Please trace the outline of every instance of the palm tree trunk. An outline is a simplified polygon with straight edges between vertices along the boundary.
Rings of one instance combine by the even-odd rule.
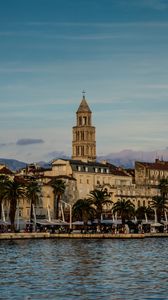
[[[85,220],[84,225],[84,231],[86,234],[87,230],[87,222]]]
[[[0,220],[2,217],[2,201],[0,201]]]
[[[57,204],[56,212],[57,216],[56,219],[60,218],[59,217],[59,204],[60,196],[57,197],[57,201],[56,206]]]
[[[33,230],[33,223],[32,225],[34,218],[33,205],[33,201],[31,201],[30,212],[30,225],[29,229],[30,227],[30,232],[34,231]]]
[[[122,225],[125,225],[125,217],[122,217]]]
[[[33,216],[33,204],[31,200],[30,211],[30,222],[33,222],[34,217]]]
[[[60,200],[60,196],[59,194],[56,198],[55,209],[55,218],[58,219],[59,217],[59,206]]]
[[[16,201],[14,200],[12,200],[10,204],[10,211],[9,216],[11,224],[11,231],[15,231],[15,221],[16,207]]]

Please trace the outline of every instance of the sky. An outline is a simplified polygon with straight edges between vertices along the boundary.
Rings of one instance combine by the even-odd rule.
[[[72,127],[76,125],[76,113],[82,98],[82,91],[86,90],[86,99],[92,111],[93,124],[96,128],[97,155],[104,155],[126,149],[145,151],[164,149],[168,146],[167,139],[168,117],[168,0],[19,0],[0,0],[0,157],[17,159],[27,162],[42,161],[50,161],[59,152],[71,156],[72,152]]]

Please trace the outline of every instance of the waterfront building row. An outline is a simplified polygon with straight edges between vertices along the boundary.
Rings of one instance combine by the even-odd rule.
[[[31,164],[16,173],[11,172],[8,168],[3,165],[0,166],[0,174],[8,175],[11,178],[15,176],[22,177],[25,181],[34,178],[38,181],[41,188],[40,200],[36,207],[36,213],[37,217],[46,218],[54,216],[54,195],[51,182],[54,178],[64,180],[66,188],[65,192],[62,196],[62,201],[72,206],[79,199],[89,197],[89,193],[95,189],[106,189],[112,204],[119,200],[123,199],[132,201],[136,209],[140,206],[149,206],[153,197],[159,194],[158,185],[161,179],[168,178],[168,162],[157,159],[154,163],[135,161],[135,169],[125,169],[114,165],[105,160],[100,162],[96,161],[96,129],[92,124],[92,113],[84,94],[82,100],[76,113],[76,123],[72,130],[72,159],[56,159],[52,161],[51,166],[47,169],[42,168],[35,164]],[[19,203],[19,216],[24,219],[29,219],[30,213],[30,204],[26,199],[22,199]],[[5,213],[8,218],[9,209],[8,204],[5,204]],[[69,209],[65,204],[65,210]]]

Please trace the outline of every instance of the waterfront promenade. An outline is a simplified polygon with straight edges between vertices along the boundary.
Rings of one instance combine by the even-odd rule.
[[[159,237],[157,238],[164,237],[168,237],[168,233],[138,233],[140,234],[131,233],[123,234],[125,233],[120,234],[102,233],[85,233],[87,234],[81,233],[54,233],[54,234],[47,232],[41,232],[39,233],[35,232],[33,233],[1,233],[0,236],[0,240],[5,240],[26,239],[55,239],[53,238],[62,239],[141,239],[155,237]]]

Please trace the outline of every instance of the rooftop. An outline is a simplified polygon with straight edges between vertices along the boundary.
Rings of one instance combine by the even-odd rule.
[[[87,112],[91,113],[91,111],[88,104],[87,103],[86,98],[85,100],[85,96],[83,96],[83,98],[81,102],[77,111],[77,113],[82,112]]]

